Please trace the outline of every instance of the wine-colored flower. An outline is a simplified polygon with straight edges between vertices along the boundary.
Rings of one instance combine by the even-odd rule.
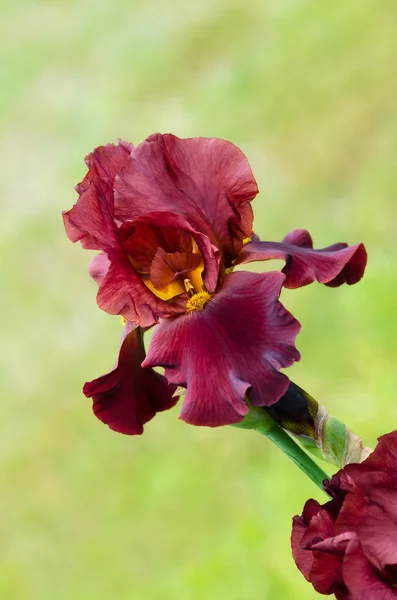
[[[202,138],[180,139],[170,134],[155,134],[135,147],[125,142],[98,148],[85,159],[90,171],[76,189],[80,197],[74,207],[63,214],[66,231],[72,241],[80,241],[85,248],[101,250],[90,265],[90,273],[99,285],[97,300],[99,306],[108,313],[122,315],[131,330],[157,326],[142,370],[149,374],[154,366],[164,367],[169,386],[182,386],[188,389],[180,417],[193,424],[214,426],[239,422],[247,412],[246,394],[254,405],[269,406],[278,400],[288,388],[289,379],[278,371],[300,359],[294,343],[300,326],[278,301],[282,286],[299,287],[315,280],[331,285],[358,282],[364,271],[367,256],[364,247],[339,244],[320,250],[313,250],[310,235],[302,230],[294,230],[281,243],[261,242],[252,229],[253,218],[251,202],[259,191],[247,160],[238,148],[224,140]],[[134,400],[136,393],[150,383],[136,368],[143,360],[142,348],[134,337],[134,343],[122,343],[118,365],[112,373],[85,385],[84,393],[93,398],[96,415],[113,428],[126,433],[140,433],[144,422],[150,418],[145,397],[153,398],[153,391]],[[286,262],[282,273],[264,273],[232,272],[235,266],[254,260],[266,260],[279,257]],[[159,404],[152,403],[153,411],[164,409],[173,403],[162,395]],[[131,368],[133,383],[128,379],[128,360]],[[125,410],[129,403],[136,404],[132,410]]]
[[[325,490],[332,496],[332,500],[321,506],[314,499],[306,503],[302,516],[293,518],[292,551],[297,565],[305,577],[320,594],[334,594],[338,600],[391,600],[397,597],[397,430],[381,437],[375,450],[363,463],[348,465],[333,476],[330,482],[324,481]]]

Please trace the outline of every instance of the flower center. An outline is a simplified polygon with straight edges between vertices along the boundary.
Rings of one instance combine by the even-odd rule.
[[[211,296],[208,292],[202,291],[191,296],[187,302],[186,307],[186,312],[189,313],[195,311],[201,311],[209,300],[210,300]]]
[[[137,227],[133,234],[124,242],[131,263],[139,274],[145,284],[156,296],[165,301],[170,300],[177,296],[188,293],[192,296],[204,291],[202,276],[204,265],[203,259],[196,242],[188,232],[176,229],[154,226],[142,225]]]
[[[384,574],[386,578],[392,587],[396,589],[397,587],[397,565],[391,564],[387,564],[384,569]]]

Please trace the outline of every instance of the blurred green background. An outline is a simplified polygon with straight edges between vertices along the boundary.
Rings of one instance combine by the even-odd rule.
[[[283,301],[303,324],[297,343],[303,358],[288,374],[372,445],[379,434],[397,428],[396,377],[397,335],[396,298],[397,156],[397,7],[388,0],[333,0],[330,4],[313,0],[203,0],[194,4],[180,0],[60,1],[6,0],[1,10],[1,223],[1,396],[0,597],[5,600],[200,600],[313,599],[317,596],[292,563],[289,546],[290,522],[308,497],[325,498],[279,451],[259,435],[229,427],[214,430],[190,427],[177,419],[179,407],[149,422],[143,437],[129,438],[114,434],[92,416],[90,402],[81,395],[81,384],[113,367],[121,331],[119,319],[102,313],[95,304],[96,290],[85,269],[93,254],[72,245],[64,234],[60,214],[77,200],[73,187],[85,175],[84,156],[96,146],[121,137],[137,144],[153,131],[172,132],[180,136],[218,136],[235,142],[248,156],[261,189],[255,202],[256,230],[264,239],[279,240],[293,227],[309,228],[318,247],[339,241],[366,242],[370,260],[365,278],[358,286],[329,289],[316,285],[283,294]]]

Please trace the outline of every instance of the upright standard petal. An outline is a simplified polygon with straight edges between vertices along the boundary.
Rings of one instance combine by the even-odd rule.
[[[238,272],[225,276],[219,291],[202,304],[192,299],[192,305],[198,306],[186,315],[162,321],[155,331],[143,367],[164,366],[168,382],[188,388],[180,417],[187,422],[196,425],[218,426],[239,422],[247,412],[246,393],[253,405],[268,406],[279,400],[289,385],[288,377],[278,372],[280,368],[287,367],[300,358],[294,344],[300,325],[278,300],[284,277],[281,273],[274,272],[261,274]]]
[[[352,246],[342,243],[335,244],[325,248],[317,250],[313,249],[313,244],[310,234],[304,230],[294,230],[287,235],[281,243],[261,241],[250,242],[243,247],[236,260],[236,265],[255,261],[277,259],[285,260],[286,264],[282,271],[286,276],[284,286],[292,289],[304,286],[316,281],[331,287],[337,287],[344,283],[351,285],[358,282],[363,276],[367,260],[367,254],[363,243]]]
[[[108,144],[97,148],[85,158],[89,171],[81,183],[76,185],[76,190],[79,195],[79,199],[72,209],[63,212],[64,225],[68,237],[74,242],[81,241],[83,248],[105,250],[119,245],[117,234],[117,228],[114,218],[113,184],[116,176],[128,163],[133,145],[120,141],[119,145]]]
[[[173,397],[176,387],[168,384],[165,377],[150,369],[142,369],[141,364],[145,357],[145,352],[143,342],[143,332],[141,328],[135,328],[128,322],[124,329],[117,365],[111,372],[85,384],[83,390],[84,394],[93,399],[93,410],[96,416],[111,429],[124,434],[133,435],[142,433],[144,424],[153,418],[156,413],[171,408],[179,398]]]
[[[243,245],[242,239],[251,236],[253,216],[250,203],[258,192],[257,185],[247,160],[243,153],[231,143],[224,140],[213,138],[198,138],[182,139],[170,134],[155,134],[134,148],[128,165],[115,180],[115,213],[117,218],[123,221],[134,219],[149,212],[162,211],[174,212],[186,218],[200,231],[205,234],[223,251],[227,265],[234,259]]]

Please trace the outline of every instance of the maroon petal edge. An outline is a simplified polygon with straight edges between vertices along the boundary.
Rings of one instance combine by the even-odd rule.
[[[143,329],[133,327],[132,323],[127,323],[124,329],[117,365],[111,372],[85,384],[83,390],[85,396],[93,398],[93,411],[96,416],[111,429],[123,434],[134,435],[143,433],[143,425],[154,417],[156,413],[173,407],[179,398],[173,397],[176,387],[168,384],[166,378],[151,369],[142,369],[141,364],[145,357],[145,353],[143,341]]]
[[[97,148],[84,159],[90,169],[82,182],[76,185],[76,190],[79,194],[79,198],[75,205],[68,211],[63,211],[63,217],[66,233],[72,242],[81,241],[83,248],[105,250],[117,247],[119,243],[116,224],[114,220],[114,207],[113,186],[116,175],[127,165],[133,145],[120,140],[119,145],[108,144]]]
[[[316,281],[331,287],[337,287],[344,283],[351,285],[357,283],[363,276],[367,260],[367,254],[363,244],[349,246],[344,243],[335,244],[325,248],[317,250],[313,249],[313,244],[310,234],[304,230],[294,230],[287,235],[281,243],[275,242],[250,242],[243,247],[236,260],[236,264],[241,264],[259,260],[281,259],[286,262],[283,272],[286,276],[284,286],[292,289],[304,286]]]

